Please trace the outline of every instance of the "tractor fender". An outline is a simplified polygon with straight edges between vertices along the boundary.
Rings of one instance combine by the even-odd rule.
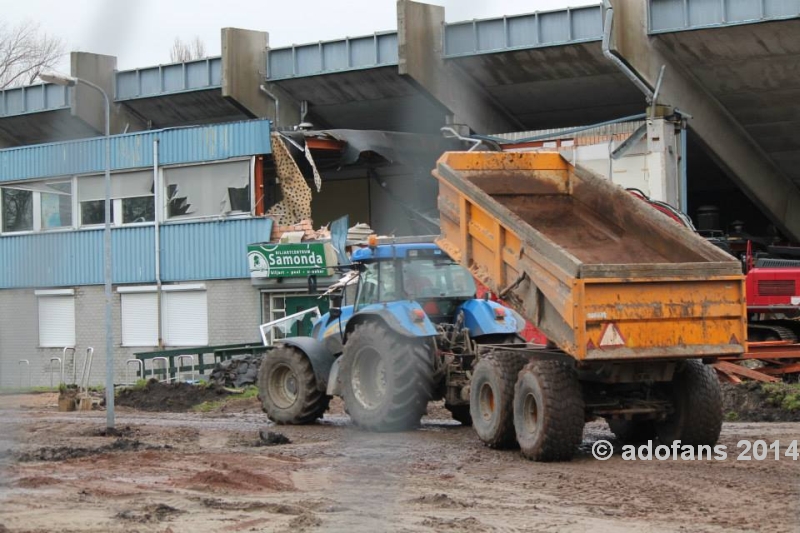
[[[496,302],[482,299],[472,299],[461,305],[460,311],[464,316],[464,326],[468,328],[472,337],[493,334],[514,334],[524,328],[524,321],[517,319],[518,314]],[[495,308],[503,309],[503,317],[498,317]]]
[[[341,357],[335,359],[332,365],[327,385],[327,389],[326,394],[330,396],[341,396],[341,384],[339,379],[339,375],[340,367]]]
[[[317,384],[317,389],[324,392],[327,388],[330,372],[335,359],[334,355],[327,349],[323,343],[311,337],[288,337],[275,342],[294,347],[306,355],[311,365],[315,375]]]
[[[345,343],[347,337],[354,330],[356,326],[367,321],[376,320],[383,322],[389,329],[405,337],[425,338],[436,336],[437,332],[433,324],[424,312],[421,306],[417,302],[407,301],[397,301],[384,304],[374,304],[360,310],[351,317],[347,324],[345,335]],[[414,320],[413,315],[416,310],[423,311],[422,320]]]

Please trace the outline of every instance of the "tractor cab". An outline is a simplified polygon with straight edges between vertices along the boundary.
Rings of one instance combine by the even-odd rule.
[[[400,244],[396,245],[385,245],[357,250],[352,256],[352,261],[362,266],[355,302],[355,311],[370,305],[405,300],[417,302],[431,321],[435,323],[451,321],[460,305],[476,296],[476,287],[473,279],[468,271],[456,263],[434,244]]]

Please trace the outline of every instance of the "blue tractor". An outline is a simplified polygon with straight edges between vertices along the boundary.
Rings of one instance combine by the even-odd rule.
[[[266,355],[260,367],[258,382],[260,401],[269,418],[278,424],[307,424],[323,416],[333,395],[342,396],[347,411],[357,426],[373,431],[398,431],[416,427],[425,413],[428,401],[443,399],[455,419],[467,425],[471,423],[469,407],[469,380],[478,345],[523,342],[519,334],[525,321],[513,311],[487,299],[475,299],[476,289],[472,275],[432,243],[378,245],[356,250],[351,257],[352,266],[342,290],[331,295],[331,310],[316,321],[310,336],[281,339]]]

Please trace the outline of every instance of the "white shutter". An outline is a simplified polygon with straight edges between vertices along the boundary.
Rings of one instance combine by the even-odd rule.
[[[199,346],[208,344],[207,296],[205,291],[171,291],[162,293],[162,331],[164,343],[168,346]]]
[[[38,296],[39,320],[39,347],[54,347],[61,348],[75,345],[75,312],[74,295],[59,295],[55,296]]]
[[[123,346],[136,347],[145,347],[158,346],[158,301],[156,293],[127,293],[121,294],[121,318],[122,340]]]

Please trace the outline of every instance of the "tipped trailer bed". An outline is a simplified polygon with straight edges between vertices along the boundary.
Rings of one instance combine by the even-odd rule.
[[[687,445],[715,444],[722,424],[721,394],[715,372],[708,363],[738,357],[745,351],[746,329],[745,287],[740,262],[596,173],[571,165],[557,153],[448,152],[441,157],[433,174],[439,180],[440,247],[548,337],[552,345],[544,349],[530,346],[496,349],[475,360],[469,391],[471,417],[479,437],[489,446],[502,447],[518,443],[524,455],[535,460],[569,459],[580,442],[585,420],[603,416],[622,441],[657,439],[668,444],[678,440]]]
[[[743,353],[746,336],[746,315],[744,281],[738,261],[710,243],[596,174],[569,164],[558,153],[503,153],[457,152],[443,155],[434,174],[440,181],[439,206],[442,234],[438,244],[545,334],[565,352],[582,361],[731,356]]]

